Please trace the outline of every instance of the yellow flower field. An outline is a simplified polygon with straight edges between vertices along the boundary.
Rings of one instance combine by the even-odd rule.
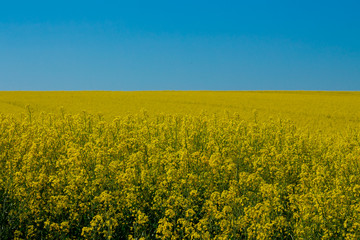
[[[360,94],[355,92],[168,92],[0,92],[0,239],[360,239]]]
[[[275,119],[279,118],[292,120],[297,126],[309,128],[313,130],[334,131],[350,127],[357,127],[360,121],[360,92],[324,92],[292,91],[193,91],[162,91],[128,92],[105,91],[63,92],[19,92],[0,92],[0,113],[18,116],[27,112],[26,108],[29,104],[35,115],[42,112],[59,114],[62,106],[67,114],[78,114],[84,111],[95,115],[100,114],[107,120],[111,121],[115,117],[138,113],[144,109],[151,116],[161,113],[174,114],[184,114],[197,115],[204,112],[210,115],[215,114],[220,115],[237,113],[245,120],[253,119],[255,110],[259,121],[267,120],[271,117]]]

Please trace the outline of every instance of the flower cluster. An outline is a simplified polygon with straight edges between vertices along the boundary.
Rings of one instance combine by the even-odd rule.
[[[353,131],[341,136],[312,133],[306,133],[289,122],[281,120],[264,122],[244,121],[238,115],[217,117],[208,115],[173,115],[159,114],[150,117],[145,113],[135,114],[117,118],[110,122],[85,113],[78,115],[66,115],[42,114],[35,118],[21,120],[0,114],[0,234],[3,239],[360,239],[360,133]]]

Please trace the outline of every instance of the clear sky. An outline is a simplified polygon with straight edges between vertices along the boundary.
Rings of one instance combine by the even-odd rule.
[[[45,1],[20,1],[15,0],[0,2],[0,90],[347,90],[360,91],[360,1],[322,1],[296,0],[213,1],[209,0],[155,1],[83,1],[79,0]]]

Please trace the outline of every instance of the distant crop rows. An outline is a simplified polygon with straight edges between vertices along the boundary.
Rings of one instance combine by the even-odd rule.
[[[122,116],[108,122],[84,112],[78,115],[44,113],[35,117],[30,114],[23,119],[15,118],[5,115],[0,115],[0,235],[2,239],[360,239],[360,135],[355,129],[338,136],[327,136],[303,131],[287,121],[273,120],[259,122],[255,119],[246,122],[237,114],[218,117],[214,115],[158,114],[149,118],[146,112]]]
[[[171,114],[181,114],[198,115],[202,113],[220,116],[237,113],[245,120],[253,120],[255,110],[257,114],[257,120],[266,121],[270,118],[290,119],[298,127],[315,131],[320,130],[327,133],[338,133],[349,128],[358,128],[360,124],[360,92],[322,92],[300,91],[182,91],[150,91],[138,92],[104,91],[32,92],[0,92],[0,113],[11,115],[19,118],[27,116],[28,110],[26,106],[30,106],[33,116],[38,116],[41,112],[57,114],[61,114],[61,107],[66,113],[75,115],[85,111],[94,115],[101,114],[106,121],[112,121],[115,117],[136,114],[145,109],[151,117],[162,113]]]

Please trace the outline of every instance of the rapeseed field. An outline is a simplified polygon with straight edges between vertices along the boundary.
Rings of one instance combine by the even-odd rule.
[[[0,92],[0,239],[360,239],[360,93],[346,92],[168,92]]]
[[[138,113],[142,110],[146,110],[150,117],[161,113],[198,115],[200,113],[222,115],[238,113],[243,120],[252,120],[255,112],[259,121],[265,121],[271,118],[275,119],[279,118],[290,120],[298,126],[306,129],[319,130],[327,132],[339,132],[350,127],[357,128],[360,121],[360,92],[322,92],[300,91],[150,91],[128,92],[106,91],[82,91],[28,92],[14,91],[16,92],[0,92],[0,112],[18,117],[27,113],[26,106],[30,106],[35,116],[42,112],[59,114],[62,108],[69,114],[78,114],[85,111],[94,115],[102,115],[105,120],[112,121],[115,117]]]

